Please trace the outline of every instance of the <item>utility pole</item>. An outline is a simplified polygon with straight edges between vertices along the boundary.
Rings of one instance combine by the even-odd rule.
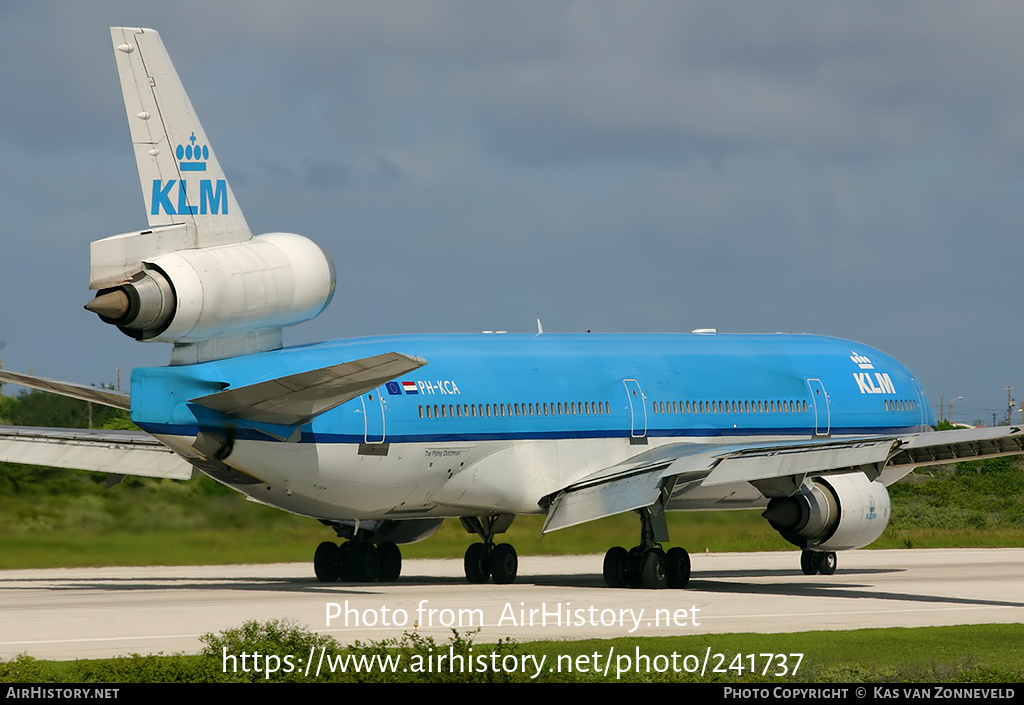
[[[952,407],[954,402],[964,399],[960,396],[952,400],[948,404],[947,420],[952,424]]]
[[[1007,424],[1013,423],[1011,417],[1013,409],[1014,403],[1011,395],[1013,390],[1013,386],[1009,386],[1004,390],[1007,391],[1007,408],[1008,409],[1007,416]]]

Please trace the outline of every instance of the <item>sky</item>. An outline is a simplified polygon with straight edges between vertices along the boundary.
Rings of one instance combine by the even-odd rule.
[[[147,226],[108,29],[114,25],[150,27],[159,31],[253,232],[295,231],[317,241],[333,257],[339,280],[333,303],[316,320],[285,331],[285,344],[390,333],[533,332],[539,317],[546,332],[681,332],[712,327],[724,332],[799,332],[840,336],[885,350],[914,370],[934,404],[955,398],[952,420],[970,423],[1005,417],[1008,385],[1024,400],[1024,338],[1018,304],[1024,294],[1024,4],[1005,2],[656,2],[450,0],[350,2],[105,2],[4,0],[0,5],[0,355],[7,369],[84,383],[126,383],[131,367],[167,364],[169,345],[136,343],[87,312],[89,242]]]

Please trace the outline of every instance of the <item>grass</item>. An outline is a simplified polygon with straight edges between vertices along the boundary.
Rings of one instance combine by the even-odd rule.
[[[292,515],[251,502],[204,477],[187,483],[130,478],[108,491],[97,474],[30,470],[8,465],[0,475],[0,569],[116,565],[170,565],[310,561],[317,543],[333,538],[333,532],[312,519]],[[1014,460],[998,459],[981,463],[964,463],[956,468],[934,469],[891,487],[893,521],[872,548],[1024,546],[1024,472]],[[673,512],[668,515],[671,544],[685,546],[692,552],[795,550],[762,519],[758,510],[709,512]],[[602,553],[614,544],[629,547],[637,542],[639,525],[636,515],[627,513],[541,536],[542,516],[519,516],[500,541],[512,543],[522,556]],[[429,540],[402,547],[406,558],[460,557],[476,536],[467,534],[458,521],[448,520]]]
[[[25,655],[0,664],[0,682],[148,683],[171,682],[352,682],[381,681],[430,682],[706,682],[729,683],[1003,683],[1024,681],[1024,625],[991,625],[772,634],[737,634],[518,643],[506,641],[491,645],[473,644],[473,634],[454,633],[446,644],[413,632],[400,639],[341,647],[331,638],[286,621],[255,622],[204,637],[206,646],[200,655],[143,656],[66,662],[37,661]],[[368,669],[305,674],[302,657],[323,648],[328,655],[369,659],[400,656],[399,668],[384,672],[377,661]],[[280,657],[277,673],[224,669],[225,656],[257,653]],[[453,653],[489,667],[450,671],[437,655]]]

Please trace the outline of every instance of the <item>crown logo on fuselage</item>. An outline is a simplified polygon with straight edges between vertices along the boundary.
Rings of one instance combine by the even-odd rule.
[[[861,355],[854,351],[850,358],[850,360],[857,364],[861,369],[873,369],[873,365],[868,357]]]

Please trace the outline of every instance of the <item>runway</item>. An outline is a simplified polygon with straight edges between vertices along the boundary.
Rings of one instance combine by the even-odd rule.
[[[839,571],[833,576],[805,576],[799,571],[799,552],[693,555],[693,577],[687,590],[606,589],[600,575],[602,556],[521,557],[518,582],[511,585],[467,585],[460,560],[406,560],[400,581],[390,584],[318,584],[309,564],[25,570],[0,570],[0,659],[23,653],[46,659],[96,658],[131,653],[198,652],[201,634],[241,625],[246,620],[288,619],[329,634],[342,642],[377,640],[414,630],[444,642],[455,626],[462,634],[478,628],[474,641],[484,643],[508,636],[516,640],[693,634],[755,631],[768,633],[824,629],[1024,622],[1024,549],[856,550],[839,554]]]

